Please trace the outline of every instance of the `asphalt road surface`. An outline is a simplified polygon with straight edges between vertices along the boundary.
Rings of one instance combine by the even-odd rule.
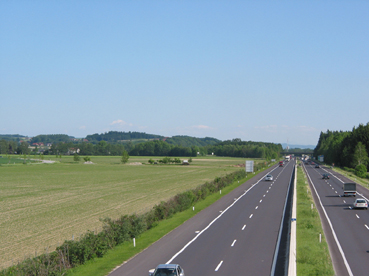
[[[114,276],[137,276],[141,275],[147,276],[149,270],[162,263],[173,263],[180,264],[188,276],[200,276],[221,275],[225,276],[234,275],[270,275],[273,260],[287,192],[293,168],[294,161],[289,161],[282,167],[274,166],[246,182],[174,230],[133,258],[119,267],[109,275]],[[275,177],[273,181],[264,181],[265,174],[271,174]],[[139,238],[135,241],[139,244]]]
[[[317,168],[313,165],[304,165],[309,178],[316,204],[322,219],[324,232],[328,243],[336,275],[369,275],[369,214],[367,210],[352,209],[352,205],[356,198],[365,198],[368,202],[369,196],[369,191],[358,184],[357,189],[358,193],[356,197],[343,197],[343,183],[352,181],[326,167]],[[329,173],[331,177],[328,181],[322,179],[322,173]]]

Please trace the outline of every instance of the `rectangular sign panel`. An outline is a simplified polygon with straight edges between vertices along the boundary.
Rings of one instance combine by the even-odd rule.
[[[246,161],[246,166],[245,164],[246,172],[254,172],[254,161]]]

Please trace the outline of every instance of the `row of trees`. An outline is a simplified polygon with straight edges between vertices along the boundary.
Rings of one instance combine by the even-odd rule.
[[[329,131],[328,129],[326,133],[321,132],[318,143],[314,151],[314,156],[324,155],[324,161],[331,164],[333,163],[339,166],[351,168],[354,168],[359,165],[363,165],[368,166],[369,162],[367,151],[369,148],[369,122],[365,125],[361,124],[357,127],[354,127],[352,131]]]
[[[213,153],[218,156],[243,157],[254,158],[277,159],[283,150],[280,144],[247,141],[241,141],[241,139],[234,139],[218,143],[217,145],[197,146],[184,146],[176,144],[171,144],[165,141],[159,140],[150,141],[137,144],[129,143],[124,144],[120,143],[109,143],[103,140],[95,144],[87,142],[81,142],[77,143],[72,141],[66,142],[53,143],[50,149],[46,150],[42,153],[46,155],[67,154],[73,154],[76,152],[80,155],[106,155],[119,156],[126,150],[130,156],[172,156],[194,157],[198,155],[205,155]],[[26,142],[18,143],[12,141],[0,140],[0,153],[5,154],[14,154],[15,152],[19,154],[30,154],[31,152]]]
[[[257,158],[264,158],[268,160],[273,159],[277,159],[280,155],[283,150],[281,144],[268,143],[260,142],[247,141],[243,141],[237,138],[238,139],[229,140],[225,141],[213,146],[208,146],[207,149],[208,152],[214,152],[215,155],[220,156],[240,157]]]

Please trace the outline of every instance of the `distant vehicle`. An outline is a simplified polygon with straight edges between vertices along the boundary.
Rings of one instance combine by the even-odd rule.
[[[160,264],[155,268],[157,269],[153,269],[149,270],[149,276],[185,276],[184,271],[178,264]]]
[[[311,162],[311,165],[315,165],[315,163],[313,162]]]
[[[271,175],[267,175],[265,178],[266,181],[273,181],[273,176]]]
[[[286,162],[290,161],[290,156],[285,156],[285,161],[288,161]]]
[[[359,199],[356,199],[353,205],[353,207],[354,209],[359,208],[369,209],[368,208],[368,204],[365,199],[361,198],[357,198]]]
[[[351,196],[351,195],[355,197],[356,197],[356,183],[344,183],[343,186],[343,191],[344,189],[343,196]]]
[[[322,179],[329,179],[330,178],[329,174],[323,174],[322,177]]]
[[[315,168],[320,168],[320,166],[321,165],[317,164],[316,163]]]
[[[279,161],[279,167],[283,167],[284,163],[283,161]]]

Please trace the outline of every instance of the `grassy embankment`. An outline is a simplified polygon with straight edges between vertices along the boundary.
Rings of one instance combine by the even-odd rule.
[[[296,227],[297,235],[297,275],[334,275],[333,267],[324,233],[322,229],[319,213],[315,207],[311,210],[311,204],[315,205],[311,193],[306,176],[300,167],[298,167],[297,174],[297,223]],[[319,233],[322,233],[322,242],[319,244]]]
[[[0,227],[1,231],[0,248],[0,263],[2,268],[37,254],[44,253],[47,247],[49,252],[66,240],[77,238],[88,230],[101,230],[102,223],[98,219],[106,217],[117,218],[124,214],[143,213],[151,209],[154,205],[166,200],[183,191],[194,188],[206,182],[240,169],[234,165],[245,163],[245,159],[237,158],[220,158],[216,157],[194,158],[191,166],[166,165],[120,165],[120,157],[91,157],[92,165],[73,162],[73,156],[58,158],[46,156],[44,158],[59,161],[54,164],[32,165],[14,164],[0,166],[1,176],[1,182]],[[128,163],[147,163],[148,157],[131,157]]]

